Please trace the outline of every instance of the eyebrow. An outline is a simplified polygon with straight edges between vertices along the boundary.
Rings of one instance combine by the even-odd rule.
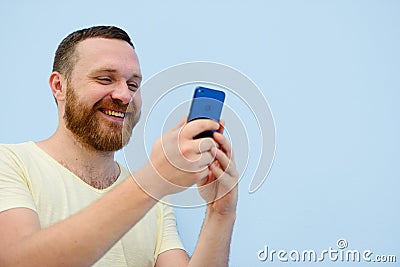
[[[102,68],[100,69],[96,69],[90,72],[90,75],[93,75],[104,72],[111,73],[115,73],[119,72],[115,69],[109,68]],[[134,73],[131,77],[132,78],[138,78],[142,79],[142,75],[138,73]]]

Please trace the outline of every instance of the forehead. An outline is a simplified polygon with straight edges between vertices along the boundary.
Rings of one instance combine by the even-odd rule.
[[[116,39],[94,38],[90,38],[80,42],[77,46],[76,50],[77,60],[75,67],[75,71],[90,71],[103,68],[109,68],[124,72],[135,74],[140,74],[139,60],[132,46],[123,40]]]

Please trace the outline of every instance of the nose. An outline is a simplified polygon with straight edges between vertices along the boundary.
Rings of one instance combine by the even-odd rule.
[[[120,82],[117,87],[116,85],[115,87],[111,94],[111,98],[118,101],[119,102],[124,105],[128,104],[132,101],[133,97],[133,93],[129,88],[127,84],[123,82]]]

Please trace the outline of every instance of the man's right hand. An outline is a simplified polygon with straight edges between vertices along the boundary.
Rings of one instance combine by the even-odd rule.
[[[211,148],[218,146],[212,138],[193,139],[195,136],[204,131],[211,130],[218,130],[220,127],[219,123],[212,120],[200,119],[187,123],[185,117],[180,123],[167,132],[154,143],[149,162],[140,170],[134,174],[134,178],[141,188],[153,197],[158,199],[170,194],[176,193],[184,190],[194,184],[199,183],[202,179],[207,178],[209,171],[208,167],[215,159],[211,152]]]

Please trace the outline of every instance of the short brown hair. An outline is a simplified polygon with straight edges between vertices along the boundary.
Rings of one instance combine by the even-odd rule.
[[[113,26],[93,26],[93,27],[81,29],[74,32],[65,37],[59,45],[56,51],[53,64],[53,70],[58,72],[65,76],[68,81],[70,77],[77,58],[75,52],[77,44],[85,39],[97,37],[111,39],[119,39],[125,41],[131,45],[133,49],[135,48],[128,34],[123,30],[117,27]]]

